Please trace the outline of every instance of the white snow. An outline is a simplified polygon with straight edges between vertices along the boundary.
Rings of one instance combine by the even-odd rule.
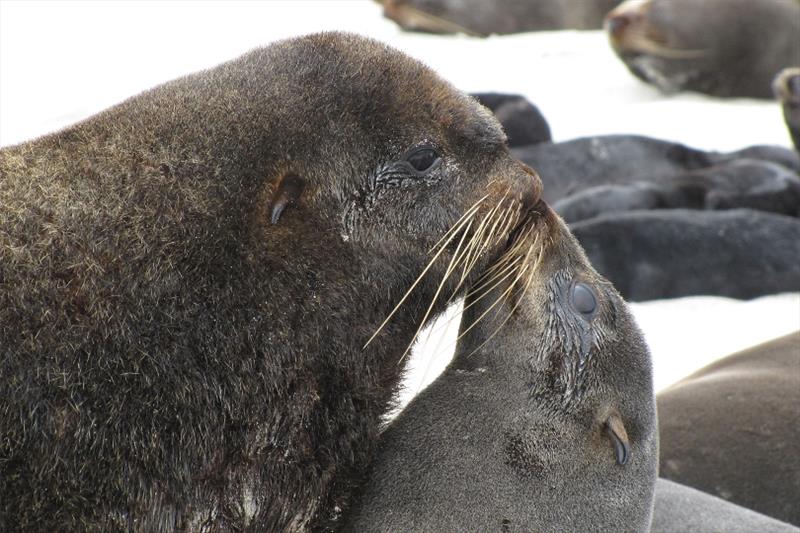
[[[744,99],[718,100],[696,94],[663,95],[632,77],[611,51],[602,32],[550,32],[484,39],[407,34],[382,17],[380,5],[366,1],[174,2],[134,2],[0,1],[0,145],[15,144],[73,123],[156,84],[216,64],[274,40],[324,30],[352,31],[378,38],[427,63],[464,91],[500,91],[522,93],[539,106],[549,121],[556,141],[596,134],[637,133],[681,142],[702,149],[731,150],[754,144],[790,145],[777,103]],[[661,388],[721,356],[800,328],[800,292],[746,302],[720,298],[698,297],[631,305],[653,351],[656,387]],[[407,384],[406,400],[439,373],[451,356],[457,319],[447,329],[435,324],[436,333],[414,350]]]

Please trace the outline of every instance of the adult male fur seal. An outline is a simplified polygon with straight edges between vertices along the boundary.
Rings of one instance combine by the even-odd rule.
[[[346,518],[345,531],[525,531],[548,532],[577,531],[645,531],[649,528],[657,470],[657,431],[649,352],[637,327],[616,290],[592,269],[584,253],[559,218],[542,203],[542,216],[522,231],[515,247],[494,267],[466,299],[460,339],[453,362],[433,384],[415,398],[381,436],[381,447],[359,501]]]
[[[0,151],[0,530],[75,531],[138,531],[303,530],[331,518],[347,497],[351,481],[372,455],[379,424],[401,374],[400,360],[434,296],[458,292],[500,251],[521,214],[538,200],[539,183],[531,171],[510,158],[501,129],[490,113],[419,63],[375,41],[351,35],[328,33],[280,42],[215,68],[159,86],[64,131]],[[426,273],[369,346],[365,344],[422,271]],[[456,241],[472,243],[470,263],[453,261]],[[427,316],[444,308],[441,296]],[[497,224],[479,226],[490,213]],[[457,266],[464,276],[444,276]]]

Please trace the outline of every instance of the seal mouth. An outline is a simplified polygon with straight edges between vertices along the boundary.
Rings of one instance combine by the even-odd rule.
[[[647,18],[648,12],[651,6],[649,0],[633,0],[622,4],[608,13],[604,21],[604,29],[608,35],[611,46],[622,57],[632,59],[642,55],[647,55],[664,59],[694,59],[706,56],[709,51],[700,49],[681,49],[670,47],[664,34],[655,27]]]
[[[490,294],[498,294],[492,303],[488,305],[483,313],[467,327],[462,327],[457,340],[459,340],[493,311],[497,313],[501,309],[509,309],[493,332],[469,354],[477,352],[493,338],[511,318],[515,316],[534,280],[545,255],[548,241],[552,239],[551,230],[558,225],[551,223],[555,220],[555,214],[544,200],[539,199],[535,204],[522,212],[519,223],[509,234],[505,248],[497,260],[489,266],[467,292],[465,298],[469,303],[464,306],[463,312]]]
[[[417,330],[400,360],[403,360],[410,350],[437,304],[451,305],[462,293],[461,288],[474,286],[477,281],[475,274],[484,265],[487,252],[492,253],[499,249],[501,258],[509,254],[508,241],[509,234],[518,234],[518,230],[531,225],[525,221],[533,217],[533,208],[527,208],[521,199],[514,200],[510,188],[499,199],[491,198],[491,192],[486,194],[472,205],[445,233],[429,251],[431,258],[426,266],[398,303],[364,346],[365,349],[385,326],[447,249],[449,253],[449,262]],[[502,271],[506,275],[511,275],[510,266]],[[478,277],[478,281],[486,276],[486,271]],[[516,265],[520,260],[516,259],[512,265]]]

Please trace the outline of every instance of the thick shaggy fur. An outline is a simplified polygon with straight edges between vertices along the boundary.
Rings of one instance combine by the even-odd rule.
[[[650,523],[657,469],[657,428],[649,352],[642,336],[621,298],[610,284],[597,275],[564,224],[551,211],[536,222],[543,246],[541,259],[532,253],[531,266],[540,260],[524,296],[517,291],[492,307],[506,287],[504,283],[488,295],[468,297],[455,358],[442,375],[408,405],[381,437],[381,449],[344,529],[356,532],[393,531],[526,531],[549,532],[576,531],[646,531]],[[630,454],[625,465],[616,462],[613,444],[603,425],[613,413],[626,427]],[[589,320],[570,304],[570,288],[579,281],[593,288],[598,308]]]
[[[436,289],[450,252],[446,252],[380,335],[365,350],[363,346],[429,260],[428,250],[468,207],[485,194],[535,201],[539,190],[532,175],[509,157],[501,129],[490,113],[417,62],[374,41],[344,34],[321,34],[261,48],[221,66],[156,87],[67,130],[0,151],[0,449],[0,530],[75,531],[133,531],[302,530],[333,518],[345,502],[351,480],[369,460],[381,418],[403,370],[398,363]],[[272,225],[269,208],[282,176],[290,172],[305,179],[304,195]],[[442,163],[422,178],[403,166],[403,153],[423,142],[436,144]],[[491,249],[477,264],[477,269],[492,257]]]

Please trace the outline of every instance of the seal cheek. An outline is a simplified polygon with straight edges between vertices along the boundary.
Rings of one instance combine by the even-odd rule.
[[[630,453],[630,445],[626,429],[620,417],[615,414],[611,414],[605,422],[604,426],[604,430],[611,440],[613,444],[615,453],[616,460],[619,465],[625,465],[629,459]]]

